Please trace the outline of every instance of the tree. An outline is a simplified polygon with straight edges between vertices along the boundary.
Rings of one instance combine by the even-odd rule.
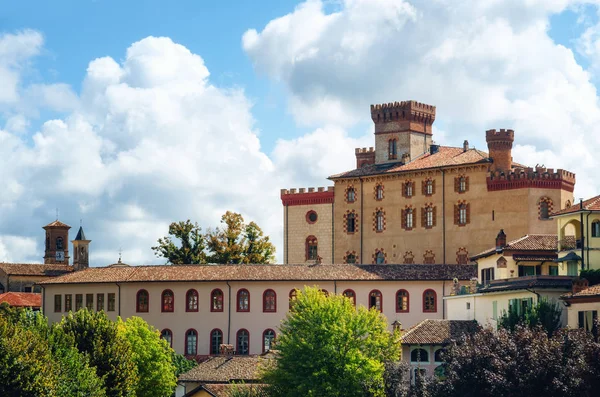
[[[176,372],[176,368],[173,362],[173,350],[165,340],[160,337],[160,333],[153,327],[149,325],[140,317],[133,316],[129,318],[124,322],[120,320],[118,321],[119,330],[124,333],[133,350],[133,359],[137,367],[137,371],[139,376],[139,382],[137,386],[136,391],[138,397],[155,396],[161,396],[168,397],[172,395],[177,383]]]
[[[522,325],[534,328],[541,326],[550,336],[561,327],[561,315],[562,311],[560,306],[557,302],[542,298],[534,305],[521,312],[517,311],[516,306],[508,311],[504,311],[498,321],[499,327],[514,331],[518,325]]]
[[[269,237],[264,235],[261,229],[256,223],[252,222],[246,225],[241,214],[228,211],[221,217],[221,222],[226,227],[209,230],[206,237],[207,243],[207,247],[210,253],[209,260],[212,263],[227,264],[234,264],[269,263],[274,260],[275,246],[269,241]]]
[[[197,361],[188,359],[185,356],[177,353],[173,349],[172,354],[172,361],[175,366],[176,370],[175,374],[177,378],[182,374],[189,371],[197,365]]]
[[[134,353],[130,344],[126,337],[119,331],[116,323],[109,320],[105,312],[95,312],[83,309],[74,313],[72,312],[63,318],[59,326],[66,334],[71,336],[77,349],[89,357],[90,363],[95,368],[98,375],[103,381],[107,396],[111,397],[136,396],[136,386],[139,380],[136,365],[134,361]]]
[[[201,228],[197,223],[193,223],[189,220],[185,221],[170,223],[168,236],[158,239],[158,246],[152,247],[157,257],[163,257],[167,259],[170,264],[201,264],[206,263],[205,244],[205,237],[201,232]],[[176,245],[170,236],[180,240],[180,246]]]
[[[523,326],[517,326],[513,332],[501,328],[496,332],[488,328],[451,345],[443,355],[446,376],[444,380],[435,382],[430,388],[431,396],[457,396],[474,395],[483,397],[504,395],[519,396],[543,395],[548,397],[559,396],[594,396],[600,384],[600,373],[598,364],[600,360],[600,345],[593,341],[592,337],[583,330],[559,330],[550,337],[542,327],[533,329]]]
[[[263,381],[270,385],[271,392],[278,396],[363,396],[367,395],[384,396],[384,362],[399,359],[399,345],[396,337],[387,330],[387,321],[381,313],[361,307],[355,309],[352,301],[341,295],[327,296],[316,288],[309,287],[298,293],[292,308],[282,323],[276,345],[278,353],[276,365],[265,370]]]

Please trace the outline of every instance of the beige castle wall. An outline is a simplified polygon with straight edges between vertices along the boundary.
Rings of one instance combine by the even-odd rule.
[[[173,333],[173,348],[180,353],[184,352],[185,332],[193,327],[198,333],[198,354],[204,355],[209,353],[210,333],[215,327],[223,331],[224,343],[236,344],[236,334],[239,329],[248,329],[250,336],[250,354],[262,354],[262,337],[264,330],[271,328],[278,334],[278,328],[289,309],[289,295],[291,290],[315,285],[332,293],[352,289],[356,294],[356,305],[368,306],[370,292],[377,288],[383,295],[383,313],[386,317],[391,331],[391,323],[398,319],[406,329],[425,319],[443,319],[442,295],[449,293],[451,281],[387,281],[307,282],[280,281],[246,282],[224,282],[183,282],[129,283],[121,284],[121,297],[120,316],[125,319],[131,316],[140,316],[160,331],[168,327]],[[51,322],[59,322],[64,314],[64,294],[73,294],[73,303],[75,294],[84,294],[84,306],[86,293],[116,293],[118,311],[119,307],[118,287],[114,284],[90,284],[80,285],[60,284],[45,287],[43,310]],[[264,291],[269,288],[275,290],[277,297],[277,313],[263,313],[262,296]],[[237,312],[235,304],[236,294],[240,288],[246,288],[250,293],[250,311],[246,313]],[[424,313],[422,303],[423,292],[427,289],[434,289],[437,295],[437,311],[433,313]],[[175,311],[171,313],[162,313],[160,303],[161,292],[166,289],[171,289],[175,297]],[[210,294],[214,288],[220,288],[224,294],[224,312],[210,312]],[[409,293],[409,313],[396,313],[395,296],[398,289],[406,289]],[[185,312],[185,293],[194,287],[199,293],[199,312]],[[149,313],[136,313],[136,293],[143,288],[149,292]],[[54,294],[61,294],[63,301],[63,313],[54,313]],[[120,313],[116,312],[107,312],[110,319],[115,320]],[[229,310],[229,285],[231,289],[231,314]]]
[[[412,160],[428,151],[432,140],[432,136],[427,134],[404,132],[397,132],[393,131],[388,133],[381,133],[375,134],[375,164],[395,162],[401,161],[403,153],[409,153]],[[390,160],[388,157],[389,154],[388,141],[393,138],[397,138],[397,159]]]
[[[332,263],[333,253],[332,238],[333,234],[332,225],[332,218],[333,204],[312,204],[310,205],[297,205],[284,207],[284,246],[287,250],[284,256],[284,263],[307,263],[305,243],[307,238],[312,235],[316,237],[318,242],[318,254],[322,259],[322,263]],[[307,222],[306,215],[311,210],[315,211],[319,217],[314,224]]]

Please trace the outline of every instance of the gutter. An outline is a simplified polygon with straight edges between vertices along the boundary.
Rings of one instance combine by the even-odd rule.
[[[226,283],[228,287],[228,316],[227,335],[227,344],[230,344],[230,340],[231,320],[231,285],[230,285],[228,280],[227,279]]]
[[[528,289],[530,288],[525,288],[525,290],[536,295],[537,297],[537,303],[539,303],[541,298],[541,295],[534,290]]]
[[[114,283],[117,285],[118,289],[118,315],[120,318],[121,314],[121,288],[120,283]],[[108,305],[108,302],[107,303]]]
[[[361,226],[360,231],[360,264],[364,264],[363,249],[363,240],[364,226],[363,205],[364,201],[363,199],[364,197],[363,180],[361,177],[359,177],[361,189],[361,196],[360,217]]]
[[[583,214],[583,199],[580,199],[580,233],[582,241],[581,242],[581,270],[585,270],[585,246],[584,244],[586,239],[585,239],[584,235]]]
[[[332,241],[332,262],[330,263],[334,264],[335,262],[335,254],[334,256],[335,250],[335,214],[334,216],[335,195],[332,204],[332,211],[331,209],[332,215],[332,219],[331,224],[332,222],[332,233],[331,237]]]
[[[442,229],[443,245],[443,264],[447,264],[446,261],[446,213],[445,208],[446,210],[445,189],[445,173],[443,169],[441,170],[442,174],[442,225],[443,231]]]
[[[589,262],[590,264],[589,256],[590,250],[589,243],[590,239],[589,228],[589,216],[592,212],[593,211],[589,211],[586,216],[586,233],[587,239],[586,237],[587,253],[587,259],[586,257],[587,263],[587,268],[589,271]]]
[[[45,288],[44,286],[40,286],[42,289],[42,304],[41,311],[43,315],[45,312]]]

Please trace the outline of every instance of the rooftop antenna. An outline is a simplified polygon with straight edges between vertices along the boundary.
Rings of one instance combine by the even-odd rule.
[[[59,216],[59,210],[57,206],[56,211],[56,219],[58,222]]]
[[[82,227],[82,220],[80,217],[80,227]]]
[[[119,257],[118,262],[119,264],[122,263],[122,249],[120,246],[119,251]]]

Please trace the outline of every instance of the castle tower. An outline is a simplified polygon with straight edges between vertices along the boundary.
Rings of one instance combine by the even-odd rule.
[[[500,171],[509,172],[512,167],[512,147],[514,140],[514,131],[509,129],[510,130],[501,129],[498,131],[494,129],[486,131],[486,140],[488,145],[489,157],[494,161],[490,168],[490,171]]]
[[[62,264],[69,265],[68,236],[70,226],[57,220],[43,227],[46,232],[44,263],[47,264]]]
[[[72,242],[73,246],[74,257],[73,266],[76,271],[88,268],[89,266],[89,244],[92,240],[87,240],[81,225],[75,238]]]
[[[435,119],[436,107],[414,101],[405,101],[378,105],[371,105],[371,116],[375,126],[375,164],[403,161],[407,163],[428,152],[432,141],[432,125]]]

